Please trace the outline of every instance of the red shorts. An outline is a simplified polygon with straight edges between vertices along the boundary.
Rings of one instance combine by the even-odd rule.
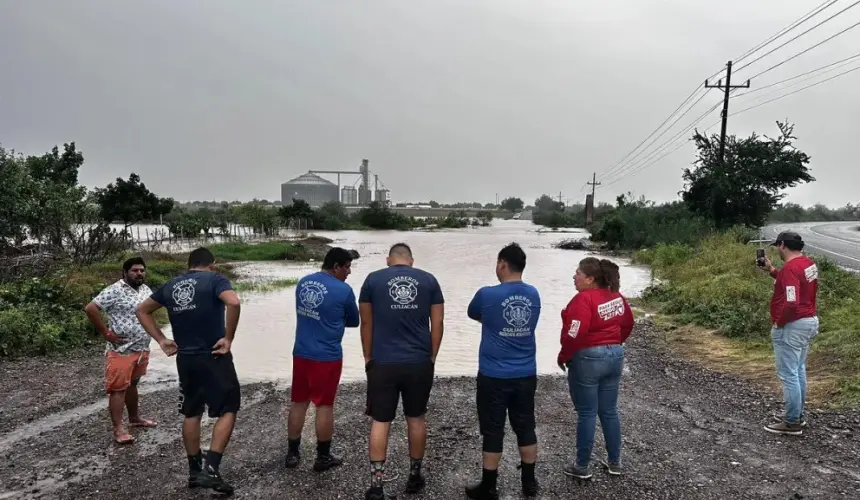
[[[119,353],[112,351],[105,352],[105,388],[107,393],[126,391],[134,381],[139,380],[142,376],[146,374],[149,358],[149,352],[141,352]]]
[[[291,401],[295,403],[304,403],[310,401],[316,406],[333,406],[338,388],[342,370],[342,360],[332,361],[315,361],[293,356],[293,364]]]

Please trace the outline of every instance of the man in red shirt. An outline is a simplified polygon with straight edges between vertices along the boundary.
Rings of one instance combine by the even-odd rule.
[[[779,271],[765,258],[764,268],[775,279],[774,290],[770,307],[771,321],[773,325],[771,334],[778,377],[782,383],[785,405],[785,417],[778,422],[766,426],[765,430],[776,434],[801,435],[804,426],[803,411],[806,398],[806,363],[810,341],[818,334],[819,326],[816,303],[818,283],[818,270],[815,262],[802,253],[804,246],[801,236],[793,232],[781,232],[772,245],[776,247],[784,264]]]

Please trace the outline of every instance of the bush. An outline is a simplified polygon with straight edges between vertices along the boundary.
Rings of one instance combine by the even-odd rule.
[[[669,244],[682,244],[693,245],[706,236],[713,233],[713,227],[708,221],[689,212],[683,204],[679,202],[657,205],[642,199],[635,202],[627,202],[622,198],[617,209],[592,227],[592,240],[606,243],[609,248],[615,250],[633,250],[652,247],[662,243]]]
[[[265,261],[288,260],[307,260],[308,253],[306,248],[301,243],[289,243],[281,241],[273,241],[256,244],[238,243],[220,243],[207,246],[219,261]]]

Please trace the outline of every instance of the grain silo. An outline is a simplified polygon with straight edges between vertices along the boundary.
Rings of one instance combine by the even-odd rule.
[[[354,206],[358,204],[358,198],[357,189],[353,186],[344,186],[341,191],[341,202],[345,205],[350,206]]]
[[[294,199],[298,199],[306,201],[311,207],[317,208],[328,202],[337,202],[339,199],[338,186],[335,184],[315,174],[309,172],[280,185],[282,190],[282,205],[287,206],[292,205]]]

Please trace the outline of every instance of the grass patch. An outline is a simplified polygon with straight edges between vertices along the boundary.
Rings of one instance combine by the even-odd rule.
[[[213,244],[208,247],[219,261],[266,261],[289,260],[307,261],[312,257],[311,252],[304,244],[281,241],[272,241],[259,243],[223,243]]]
[[[239,281],[233,284],[234,290],[238,293],[249,292],[266,293],[283,289],[295,286],[299,280],[294,278],[288,279],[280,279],[271,281],[251,282],[247,282]]]
[[[721,352],[743,364],[757,360],[773,371],[770,335],[769,303],[773,288],[773,279],[754,266],[755,247],[739,242],[739,233],[728,233],[705,238],[697,248],[681,245],[660,245],[653,249],[637,252],[634,257],[637,262],[650,265],[654,276],[659,282],[647,289],[639,303],[670,318],[673,323],[699,326],[711,332],[707,342],[697,339],[706,347],[701,351],[703,359],[719,359]],[[860,404],[860,278],[825,259],[815,258],[819,268],[819,290],[818,303],[821,326],[820,334],[812,343],[808,365],[811,386],[815,374],[828,375],[820,390],[831,403],[855,405]],[[729,364],[731,371],[743,371],[740,366]],[[778,257],[771,251],[770,259],[777,263]],[[716,338],[722,343],[720,349],[715,348]],[[675,341],[686,341],[685,337],[676,337]],[[693,336],[687,331],[686,337]]]

